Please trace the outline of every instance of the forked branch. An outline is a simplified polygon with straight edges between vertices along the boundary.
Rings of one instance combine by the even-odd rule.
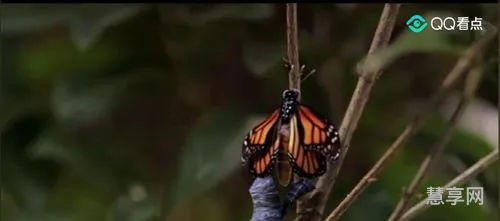
[[[301,77],[301,73],[299,59],[299,49],[298,36],[297,13],[297,3],[286,3],[286,28],[287,50],[287,62],[289,62],[290,67],[289,80],[289,84],[291,89],[296,89],[300,90]]]
[[[332,188],[338,173],[348,151],[350,142],[352,135],[357,127],[358,123],[368,99],[375,81],[382,71],[361,72],[359,79],[347,110],[340,127],[340,134],[342,147],[340,156],[338,161],[333,168],[331,168],[319,179],[315,190],[310,194],[304,196],[301,204],[297,208],[298,217],[295,220],[307,220],[316,221],[320,220]],[[383,11],[368,53],[368,56],[372,55],[374,52],[386,47],[388,45],[392,32],[401,4],[385,4]]]
[[[441,138],[430,151],[428,155],[421,164],[419,169],[413,180],[407,190],[404,190],[403,195],[389,219],[389,221],[395,221],[399,220],[413,199],[428,174],[442,154],[447,144],[451,138],[455,129],[457,121],[460,119],[466,106],[472,101],[476,90],[482,75],[482,71],[478,68],[474,68],[468,74],[464,89],[459,102],[446,127],[444,134]]]
[[[481,159],[476,163],[444,186],[443,189],[462,185],[467,182],[473,178],[478,174],[482,172],[491,165],[496,162],[499,158],[499,154],[498,149],[496,149]],[[406,221],[410,220],[419,214],[425,211],[430,205],[426,204],[427,199],[424,199],[411,208],[402,216],[401,220]],[[446,197],[447,191],[443,192],[443,197]]]
[[[378,161],[337,207],[326,220],[331,221],[338,219],[367,187],[375,180],[379,172],[383,170],[389,161],[407,142],[420,128],[424,124],[432,110],[424,110],[419,114],[416,115],[414,119],[405,129]],[[466,50],[464,54],[460,58],[444,80],[436,93],[431,97],[429,108],[435,109],[435,108],[445,96],[452,87],[470,68],[473,62],[473,60],[484,48],[496,33],[495,31],[494,33],[483,37]]]

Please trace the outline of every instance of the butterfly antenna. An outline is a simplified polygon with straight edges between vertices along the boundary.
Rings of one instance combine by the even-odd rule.
[[[290,69],[289,73],[288,74],[293,71],[293,64],[292,66],[286,57],[282,57],[283,62],[285,63],[284,66],[285,67]],[[301,79],[301,82],[303,82],[309,77],[315,73],[316,73],[316,70],[314,69],[313,68],[310,72]],[[299,70],[301,75],[304,73],[305,65],[302,65]]]
[[[303,77],[302,82],[303,82],[309,77],[315,73],[316,73],[316,70],[314,69],[310,71],[307,75]]]

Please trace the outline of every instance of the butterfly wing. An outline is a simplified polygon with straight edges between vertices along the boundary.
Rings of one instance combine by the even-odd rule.
[[[279,110],[275,110],[268,118],[253,128],[244,139],[242,150],[242,163],[248,165],[250,173],[255,176],[263,177],[268,175],[273,168],[274,162],[275,162],[279,144],[279,136],[276,134],[279,122]]]
[[[325,173],[326,169],[326,162],[329,161],[333,163],[338,157],[340,152],[340,144],[338,132],[334,126],[327,120],[318,116],[311,108],[301,104],[298,108],[297,114],[291,119],[290,136],[291,141],[288,146],[288,152],[293,169],[299,176],[308,177],[318,177]]]

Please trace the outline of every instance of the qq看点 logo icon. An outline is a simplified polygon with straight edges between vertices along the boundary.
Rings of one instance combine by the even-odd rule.
[[[410,30],[416,33],[418,33],[424,30],[428,25],[427,21],[420,15],[416,14],[418,15],[413,15],[406,23]]]

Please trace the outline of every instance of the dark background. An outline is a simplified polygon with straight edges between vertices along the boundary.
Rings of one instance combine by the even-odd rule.
[[[218,221],[249,220],[252,207],[248,191],[251,179],[239,164],[241,143],[246,132],[279,105],[282,90],[288,87],[287,71],[281,58],[285,55],[285,6],[269,4],[206,5],[198,4],[146,5],[39,5],[4,5],[0,8],[2,23],[0,126],[1,133],[2,221],[97,221],[108,220],[131,221],[161,220],[170,221]],[[436,88],[462,52],[477,36],[478,32],[434,32],[429,28],[418,34],[409,31],[404,22],[414,14],[429,14],[479,17],[498,26],[498,5],[474,4],[404,4],[394,31],[392,45],[373,65],[385,65],[386,70],[376,83],[353,139],[351,148],[327,207],[328,212],[342,199],[395,139]],[[316,73],[302,83],[303,101],[339,125],[357,80],[356,66],[367,52],[381,13],[383,4],[299,4],[300,62],[306,65],[305,72],[316,69]],[[345,221],[386,220],[399,198],[403,186],[408,185],[429,148],[440,138],[448,115],[438,113],[411,141],[341,219]],[[443,157],[420,192],[425,197],[425,187],[443,185],[499,144],[486,134],[498,134],[491,128],[485,132],[473,131],[468,124],[460,124]],[[493,211],[498,207],[498,163],[464,186],[481,186],[485,188],[485,205],[434,206],[415,220],[481,221],[498,219]],[[498,129],[498,41],[494,40],[478,63],[484,72],[476,101],[485,104],[469,114],[476,127],[493,122]]]

